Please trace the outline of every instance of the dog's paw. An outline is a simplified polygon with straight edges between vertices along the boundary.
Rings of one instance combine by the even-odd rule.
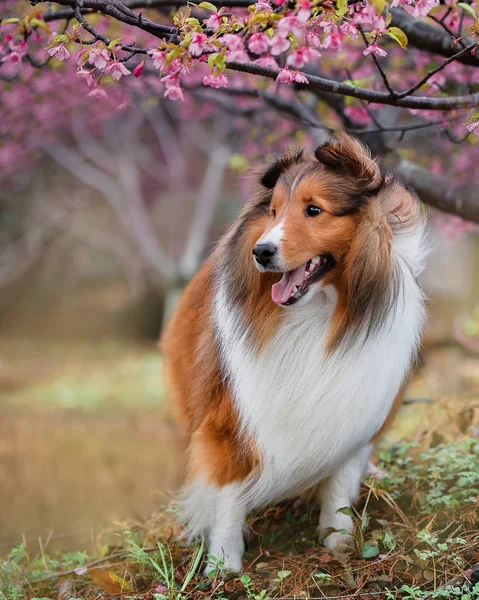
[[[339,533],[335,532],[337,533],[332,533],[323,540],[323,545],[333,552],[344,552],[350,550],[354,545],[354,539],[352,534],[346,533]]]
[[[229,575],[236,575],[242,572],[242,561],[221,561],[221,563],[215,560],[208,561],[203,571],[204,576],[216,575],[221,577],[225,577]]]

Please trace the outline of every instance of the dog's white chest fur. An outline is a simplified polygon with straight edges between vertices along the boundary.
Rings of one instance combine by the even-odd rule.
[[[215,316],[223,363],[227,370],[233,395],[245,434],[253,436],[262,455],[262,472],[247,491],[250,503],[255,506],[294,494],[324,479],[369,441],[383,424],[407,374],[416,351],[424,319],[423,297],[405,257],[398,254],[400,290],[388,317],[379,330],[364,342],[360,340],[349,346],[342,346],[333,356],[325,357],[325,348],[337,295],[333,288],[325,288],[306,304],[289,310],[278,332],[260,354],[252,347],[240,313],[230,302],[224,282],[219,282],[215,304]]]

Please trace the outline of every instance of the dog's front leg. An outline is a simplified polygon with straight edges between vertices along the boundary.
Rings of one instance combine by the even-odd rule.
[[[226,572],[239,573],[242,569],[242,562],[244,550],[243,530],[246,516],[246,508],[241,498],[241,486],[237,483],[232,483],[219,488],[216,500],[214,521],[209,534],[208,543],[208,557],[205,575],[216,569]]]
[[[338,511],[343,508],[349,507],[357,498],[362,477],[367,467],[372,448],[368,444],[322,483],[319,492],[321,507],[319,526],[320,535],[324,535],[327,529],[344,530],[344,532],[333,532],[324,539],[324,545],[335,552],[351,546],[354,542],[352,535],[354,530],[354,524],[351,516]]]

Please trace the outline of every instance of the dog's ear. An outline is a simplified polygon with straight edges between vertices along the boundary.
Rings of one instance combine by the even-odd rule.
[[[277,158],[273,164],[261,175],[260,182],[262,186],[268,189],[273,189],[282,173],[294,164],[301,161],[303,154],[303,149],[288,150],[284,155]]]
[[[364,189],[371,190],[378,188],[382,181],[382,177],[378,164],[372,157],[369,149],[358,141],[354,139],[341,131],[332,135],[328,141],[316,149],[315,154],[316,159],[332,171],[342,175],[347,175],[355,179]]]

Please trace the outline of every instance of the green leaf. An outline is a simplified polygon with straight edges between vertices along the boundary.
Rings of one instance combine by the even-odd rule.
[[[213,12],[217,12],[217,8],[211,3],[206,1],[202,1],[198,6],[203,9],[212,11]]]
[[[248,586],[250,583],[251,585],[251,578],[249,575],[245,574],[243,574],[240,579],[241,582],[246,586]]]
[[[354,517],[354,514],[351,508],[349,507],[345,507],[337,510],[336,513],[339,513],[344,514],[351,517]]]
[[[338,9],[336,13],[337,17],[341,18],[346,14],[348,6],[347,5],[347,0],[338,0],[337,3]]]
[[[408,40],[407,36],[404,31],[397,27],[391,27],[387,32],[388,35],[393,39],[405,50],[407,49]]]
[[[386,0],[374,0],[374,3],[376,7],[378,15],[381,15],[383,12],[386,6]]]
[[[116,46],[121,42],[122,38],[121,37],[113,40],[109,43],[108,48],[109,49],[111,50],[112,49]]]
[[[459,6],[468,12],[472,16],[477,20],[477,16],[475,10],[468,4],[464,2],[459,2],[458,5]]]
[[[379,552],[379,547],[375,545],[365,544],[362,549],[361,554],[363,558],[367,559],[374,558],[379,555],[380,551]]]
[[[291,576],[291,571],[287,570],[282,570],[277,573],[278,577],[279,580],[282,581],[288,577],[290,574]]]

